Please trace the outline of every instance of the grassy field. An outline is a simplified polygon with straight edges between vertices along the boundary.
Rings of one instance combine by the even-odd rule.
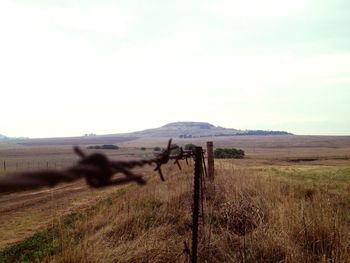
[[[241,147],[246,150],[247,158],[243,160],[216,160],[216,177],[214,183],[207,181],[204,202],[204,212],[200,229],[199,262],[347,262],[350,257],[350,182],[349,137],[284,137],[254,136],[239,140],[235,138],[215,138],[214,143],[216,147],[231,146]],[[149,169],[142,169],[148,181],[147,185],[140,187],[133,184],[99,190],[89,190],[82,181],[49,189],[4,195],[0,196],[0,231],[2,235],[0,246],[0,262],[31,262],[35,261],[54,262],[187,262],[189,257],[186,247],[190,247],[193,165],[187,166],[183,163],[183,170],[179,171],[175,165],[168,165],[165,169],[166,182],[161,182],[156,174]],[[59,152],[51,161],[67,158],[66,166],[74,157],[68,147],[48,148],[15,146],[0,148],[0,159],[5,156],[9,162],[27,162],[35,158],[35,162],[48,158],[50,152]],[[118,151],[107,153],[114,159],[152,156],[152,146],[162,146],[161,140],[125,142]],[[204,145],[205,141],[198,139],[195,143]],[[186,144],[187,140],[178,140],[177,144]],[[139,149],[144,146],[150,148],[145,151]]]

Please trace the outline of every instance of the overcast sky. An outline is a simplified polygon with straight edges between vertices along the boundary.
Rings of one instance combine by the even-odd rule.
[[[230,0],[137,1],[133,0],[118,1],[52,0],[14,1],[0,0],[0,133],[11,136],[48,137],[81,135],[85,133],[107,134],[132,131],[160,126],[173,121],[206,121],[219,126],[241,129],[285,130],[298,134],[350,134],[350,1],[346,0]]]

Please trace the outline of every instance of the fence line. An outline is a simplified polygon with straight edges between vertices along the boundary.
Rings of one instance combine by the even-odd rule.
[[[207,146],[208,164],[208,175],[209,179],[213,180],[214,178],[214,156],[213,147],[213,143],[214,142],[211,141],[207,142]]]
[[[62,171],[54,170],[49,170],[49,163],[46,161],[46,170],[8,174],[0,177],[0,193],[32,189],[45,186],[51,187],[64,182],[72,182],[84,178],[89,186],[96,188],[111,186],[134,182],[143,186],[146,182],[141,175],[133,174],[132,169],[136,167],[142,167],[146,165],[155,165],[154,171],[158,171],[161,181],[165,180],[161,167],[166,164],[171,160],[181,169],[180,160],[185,160],[188,165],[188,159],[194,159],[195,163],[194,173],[192,219],[192,250],[190,253],[192,263],[197,263],[199,216],[200,209],[202,212],[202,220],[204,216],[203,197],[205,189],[204,174],[207,176],[207,171],[202,147],[196,147],[191,150],[183,150],[181,147],[179,153],[175,155],[171,155],[172,150],[176,148],[171,146],[171,138],[165,150],[154,158],[129,161],[110,161],[107,156],[101,153],[94,153],[90,155],[86,155],[80,148],[74,146],[74,151],[80,158],[76,165]],[[113,179],[113,175],[120,172],[124,177]],[[185,250],[189,252],[187,244],[185,244]],[[4,171],[6,171],[6,163],[4,160]]]

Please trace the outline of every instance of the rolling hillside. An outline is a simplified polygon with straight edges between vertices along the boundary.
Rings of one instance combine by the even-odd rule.
[[[226,136],[238,136],[261,135],[290,135],[290,133],[279,131],[248,130],[242,130],[227,128],[216,126],[206,122],[173,122],[158,128],[147,129],[145,130],[121,134],[97,135],[89,135],[73,137],[52,138],[32,139],[26,139],[16,138],[15,143],[26,145],[65,145],[98,144],[116,144],[127,141],[131,141],[136,139],[145,138],[198,138],[203,137]]]
[[[127,134],[128,136],[139,137],[158,137],[187,138],[202,137],[223,136],[246,135],[289,135],[291,134],[283,131],[274,131],[252,130],[241,130],[216,126],[212,124],[205,122],[173,122],[158,128],[144,130]]]

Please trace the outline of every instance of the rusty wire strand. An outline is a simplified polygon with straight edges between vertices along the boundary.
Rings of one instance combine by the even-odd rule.
[[[154,158],[150,159],[146,159],[126,161],[110,161],[107,156],[101,153],[94,153],[90,155],[86,155],[79,147],[74,147],[74,151],[80,158],[77,164],[65,170],[60,171],[54,170],[43,170],[39,171],[8,174],[0,177],[0,193],[22,190],[27,190],[45,186],[52,187],[65,182],[72,182],[85,177],[87,184],[91,187],[97,188],[134,182],[143,186],[146,182],[141,175],[140,176],[131,171],[136,167],[142,167],[148,165],[156,165],[154,171],[158,171],[161,180],[164,181],[165,179],[161,169],[163,165],[167,164],[170,160],[174,160],[181,170],[179,161],[193,157],[194,153],[191,151],[184,151],[181,149],[179,155],[171,155],[171,151],[174,149],[171,145],[171,138],[165,150]],[[115,178],[111,178],[117,173],[121,173],[125,177]]]
[[[184,253],[188,255],[194,263],[197,262],[198,237],[199,217],[201,217],[204,225],[204,199],[206,187],[204,182],[207,175],[203,148],[197,147],[191,150],[184,150],[180,147],[180,152],[176,155],[171,155],[171,151],[178,147],[171,147],[171,138],[165,150],[154,158],[128,161],[110,161],[107,156],[101,153],[94,153],[90,155],[86,155],[79,147],[74,147],[74,151],[80,158],[77,164],[65,170],[60,171],[52,170],[43,170],[39,171],[9,174],[0,177],[0,193],[7,192],[33,189],[46,186],[52,187],[64,182],[72,182],[85,177],[86,182],[91,187],[97,188],[135,182],[140,185],[144,185],[146,182],[143,177],[132,172],[135,167],[142,167],[146,165],[156,165],[154,171],[158,171],[161,180],[165,181],[161,168],[171,160],[173,160],[180,170],[182,169],[179,161],[184,159],[188,165],[188,159],[194,159],[195,163],[195,167],[192,215],[192,252],[185,241]],[[121,173],[125,177],[115,178],[111,178],[117,173]]]

